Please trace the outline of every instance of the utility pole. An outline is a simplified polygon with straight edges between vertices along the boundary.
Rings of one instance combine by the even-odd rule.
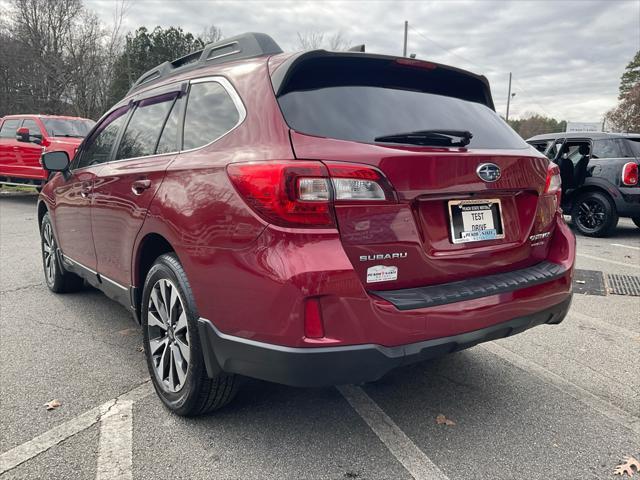
[[[406,57],[407,57],[407,47],[408,27],[408,21],[405,21],[404,24],[404,37],[403,56]]]
[[[512,96],[511,94],[512,74],[510,71],[509,75],[508,94],[506,112],[506,116],[505,120],[508,122],[509,117],[510,101]]]
[[[126,40],[126,49],[127,71],[128,81],[129,83],[128,88],[132,88],[130,87],[134,84],[133,83],[131,75],[130,52],[130,39],[127,35]]]

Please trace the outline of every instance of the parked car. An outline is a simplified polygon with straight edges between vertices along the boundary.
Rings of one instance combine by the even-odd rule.
[[[64,151],[72,159],[76,149],[84,137],[95,124],[93,120],[76,117],[41,115],[10,115],[0,119],[0,184],[25,185],[31,185],[40,188],[48,178],[48,173],[43,168],[40,162],[42,151]]]
[[[151,70],[95,126],[70,164],[65,152],[45,153],[43,163],[55,174],[42,190],[38,205],[45,281],[53,293],[79,289],[83,279],[125,305],[141,324],[149,372],[158,395],[173,412],[189,416],[219,408],[231,400],[241,375],[301,387],[369,382],[380,378],[391,369],[517,333],[536,325],[561,323],[570,305],[576,240],[559,212],[559,169],[527,144],[496,115],[487,79],[463,70],[420,60],[351,52],[310,51],[286,55],[267,34],[247,34],[206,46],[203,50]]]
[[[562,209],[571,215],[573,224],[585,236],[602,237],[610,235],[616,227],[619,217],[629,217],[640,229],[640,184],[639,180],[640,148],[640,134],[590,133],[554,133],[531,137],[527,142],[543,153],[560,167],[562,183]]]

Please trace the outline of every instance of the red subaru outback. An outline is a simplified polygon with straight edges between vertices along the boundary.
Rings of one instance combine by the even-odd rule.
[[[45,154],[43,162],[55,175],[42,191],[38,208],[46,283],[56,293],[79,288],[85,280],[129,308],[142,327],[149,372],[161,400],[177,414],[194,415],[221,407],[231,399],[242,375],[295,386],[317,386],[375,381],[394,368],[520,332],[536,325],[561,323],[570,305],[575,243],[558,206],[560,185],[557,167],[516,135],[495,112],[487,79],[456,68],[418,60],[352,52],[311,51],[285,55],[268,35],[248,34],[207,46],[204,50],[156,68],[140,77],[127,96],[99,121],[70,163],[65,153]]]

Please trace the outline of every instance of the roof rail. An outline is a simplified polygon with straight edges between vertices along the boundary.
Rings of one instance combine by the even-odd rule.
[[[183,72],[211,65],[266,55],[270,55],[282,53],[281,47],[268,35],[261,33],[246,33],[217,42],[208,44],[201,50],[190,53],[171,62],[167,61],[157,66],[140,76],[126,94],[129,95],[141,87]]]

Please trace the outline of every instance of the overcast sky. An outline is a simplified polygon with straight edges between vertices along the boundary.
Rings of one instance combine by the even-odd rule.
[[[619,81],[624,68],[640,48],[640,0],[590,0],[568,1],[558,0],[510,1],[488,0],[466,1],[319,1],[315,2],[263,1],[184,1],[130,0],[125,25],[125,32],[143,25],[149,28],[177,26],[197,34],[213,23],[221,29],[225,37],[249,31],[263,32],[271,35],[285,51],[297,50],[296,32],[325,32],[326,37],[339,32],[353,44],[365,43],[368,52],[402,55],[403,21],[409,20],[408,51],[420,58],[453,65],[486,75],[490,81],[497,110],[504,115],[506,105],[508,72],[514,72],[512,91],[516,93],[511,106],[511,118],[532,112],[572,121],[600,121],[607,110],[616,105]],[[107,22],[112,22],[115,6],[114,0],[86,0],[85,4]]]

